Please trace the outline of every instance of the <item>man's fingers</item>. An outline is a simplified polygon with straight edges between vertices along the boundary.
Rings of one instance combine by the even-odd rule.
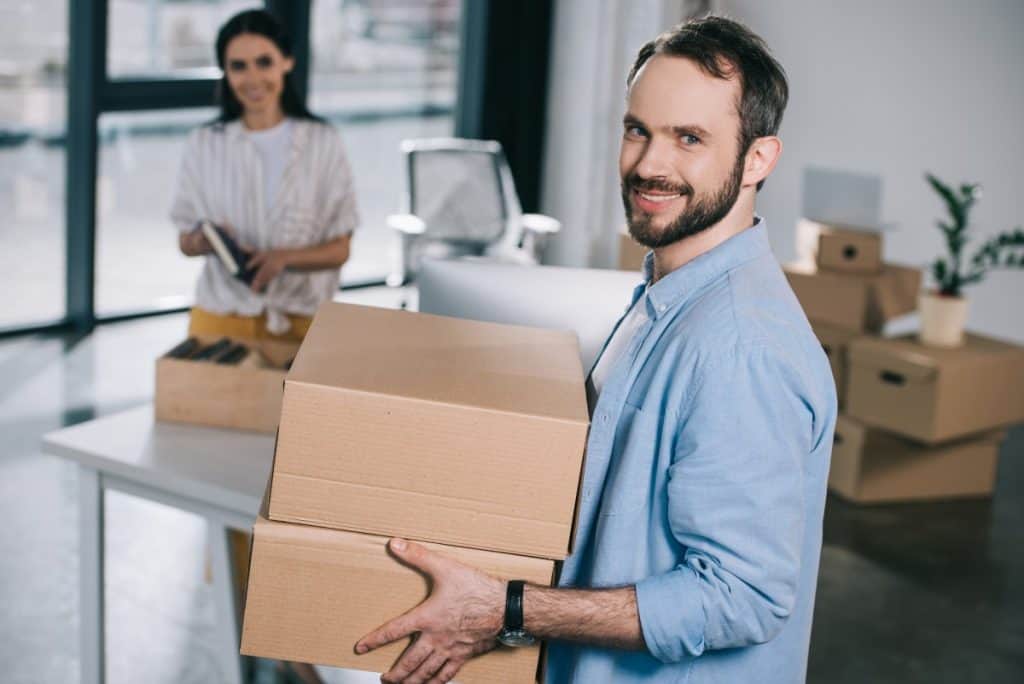
[[[389,541],[389,548],[400,561],[436,579],[438,571],[443,567],[446,559],[419,544],[398,538],[394,538]]]
[[[246,270],[251,269],[261,264],[265,259],[265,253],[256,253],[249,259],[246,265]]]
[[[402,682],[424,662],[431,654],[433,649],[428,639],[416,638],[406,649],[389,671],[381,676],[381,681],[386,683],[397,682]]]
[[[404,684],[423,684],[428,681],[438,673],[444,666],[448,658],[446,654],[434,650],[415,671],[403,680]]]
[[[427,684],[446,684],[454,679],[464,662],[456,659],[449,659],[437,674],[428,680]]]
[[[419,631],[418,620],[420,609],[416,608],[388,622],[360,639],[355,646],[355,653],[362,654],[408,636]]]

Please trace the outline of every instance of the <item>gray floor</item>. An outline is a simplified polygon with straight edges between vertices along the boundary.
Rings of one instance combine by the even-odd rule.
[[[1024,461],[1024,429],[1017,428],[1003,449],[997,495],[990,501],[856,508],[829,500],[809,672],[810,682],[1024,682]],[[39,453],[38,440],[45,431],[143,403],[153,395],[153,359],[176,341],[184,331],[185,316],[170,316],[104,326],[85,339],[35,337],[0,340],[0,674],[0,680],[10,684],[77,681],[77,567],[76,474],[69,465]],[[113,493],[108,500],[108,665],[110,683],[210,683],[222,681],[212,649],[214,615],[211,588],[203,579],[205,530],[200,521],[184,513]],[[395,296],[391,291],[362,290],[349,295],[365,303],[389,303]],[[341,674],[327,673],[331,680],[342,683]]]

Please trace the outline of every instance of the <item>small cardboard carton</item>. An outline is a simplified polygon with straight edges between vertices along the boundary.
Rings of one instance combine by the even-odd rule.
[[[812,327],[828,358],[834,378],[840,407],[845,406],[847,367],[848,363],[847,358],[849,342],[857,336],[857,334],[846,330],[825,324],[816,323],[812,321]]]
[[[273,340],[253,340],[238,338],[231,341],[247,346],[250,352],[239,362],[231,365],[162,356],[156,362],[155,416],[157,420],[271,433],[276,431],[281,411],[283,385],[286,374],[285,366],[297,353],[300,344]],[[203,346],[212,344],[221,338],[196,336]]]
[[[1006,432],[997,431],[937,446],[921,445],[866,426],[846,416],[840,415],[837,420],[829,479],[829,489],[844,498],[858,503],[876,503],[948,498],[989,496],[994,488],[999,451]]]
[[[917,307],[921,276],[920,269],[884,263],[881,273],[875,274],[846,273],[819,269],[816,264],[801,262],[786,265],[784,269],[790,284],[809,319],[855,332],[880,332],[885,323],[897,317],[914,311]]]
[[[824,270],[828,270],[872,274],[878,274],[883,268],[882,256],[883,226],[861,227],[847,224],[829,223],[803,218],[796,223],[795,238],[796,262],[815,263]]]
[[[578,343],[573,333],[488,323],[372,307],[327,303],[319,309],[286,381],[269,508],[273,520],[379,534],[400,535],[411,539],[555,559],[568,556],[589,421]]]
[[[882,256],[882,233],[845,227],[821,224],[818,232],[817,265],[822,269],[856,273],[877,274],[881,272],[883,267]]]
[[[418,605],[429,595],[428,580],[420,573],[398,562],[386,549],[387,537],[269,521],[265,509],[254,524],[252,549],[241,640],[241,653],[245,655],[386,673],[409,643],[408,638],[363,655],[354,654],[354,644],[369,632]],[[532,683],[536,679],[541,650],[536,646],[521,648],[499,648],[466,664],[456,678],[463,683]],[[554,561],[431,544],[426,547],[503,579],[522,579],[547,586],[553,581]]]
[[[850,343],[847,409],[849,415],[871,426],[888,430],[912,439],[931,444],[1005,427],[1024,420],[1024,348],[969,333],[962,348],[942,349],[924,346],[911,336],[890,339],[858,338]]]
[[[619,239],[618,270],[637,271],[642,270],[644,258],[650,249],[638,243],[626,232],[620,232]]]

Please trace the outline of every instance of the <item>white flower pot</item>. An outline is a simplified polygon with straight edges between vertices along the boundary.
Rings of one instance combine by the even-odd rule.
[[[935,293],[922,293],[919,303],[921,322],[920,339],[922,343],[929,346],[950,348],[962,345],[968,310],[968,300],[962,297],[941,296]]]

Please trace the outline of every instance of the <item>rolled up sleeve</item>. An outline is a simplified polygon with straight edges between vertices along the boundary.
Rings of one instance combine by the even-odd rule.
[[[793,609],[800,569],[800,555],[805,526],[803,460],[810,454],[812,437],[811,417],[798,374],[783,354],[763,348],[742,348],[725,353],[702,373],[694,389],[683,404],[668,482],[668,523],[682,550],[682,560],[671,572],[646,578],[635,586],[643,635],[650,653],[663,662],[675,662],[711,650],[746,646],[766,642],[779,633]]]

